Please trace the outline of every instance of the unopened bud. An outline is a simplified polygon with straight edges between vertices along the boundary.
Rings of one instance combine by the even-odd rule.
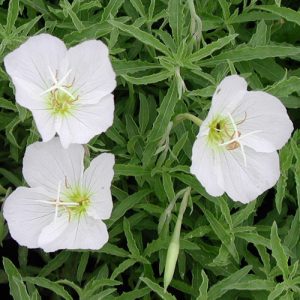
[[[172,242],[173,238],[170,243],[169,246],[167,253],[165,269],[164,276],[164,289],[166,292],[167,288],[172,280],[174,273],[178,257],[179,253],[179,247],[180,249],[179,241],[173,241]]]

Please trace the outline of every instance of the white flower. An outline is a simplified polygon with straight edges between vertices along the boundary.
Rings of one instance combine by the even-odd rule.
[[[213,96],[211,108],[207,117],[202,124],[196,141],[193,146],[191,171],[201,183],[209,194],[215,196],[221,196],[225,191],[233,200],[246,203],[254,199],[275,184],[280,176],[279,157],[276,150],[280,149],[288,140],[293,130],[293,125],[287,114],[286,110],[279,99],[267,93],[259,91],[247,91],[247,83],[242,77],[234,75],[225,78],[217,88]]]
[[[62,145],[66,148],[72,143],[86,144],[94,136],[107,130],[113,123],[114,102],[112,92],[116,86],[115,75],[109,59],[107,47],[100,41],[92,40],[84,42],[68,50],[62,40],[47,34],[41,34],[30,38],[23,44],[4,58],[5,67],[15,86],[16,102],[30,110],[44,142],[49,141],[57,133],[61,140]]]
[[[3,211],[4,216],[7,221],[11,236],[21,245],[31,248],[41,248],[48,253],[60,249],[99,249],[108,241],[108,234],[106,226],[102,221],[110,217],[112,209],[112,199],[110,188],[113,176],[114,154],[101,154],[91,161],[90,166],[84,171],[83,161],[84,155],[84,149],[82,145],[73,144],[66,150],[61,145],[57,137],[48,142],[37,142],[27,147],[23,162],[23,175],[30,187],[18,187],[5,201]]]

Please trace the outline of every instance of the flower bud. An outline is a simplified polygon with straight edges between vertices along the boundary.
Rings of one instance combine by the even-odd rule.
[[[180,249],[179,241],[173,241],[173,237],[168,247],[166,262],[164,276],[164,289],[166,290],[171,281],[173,277],[177,261],[179,253],[179,247]]]

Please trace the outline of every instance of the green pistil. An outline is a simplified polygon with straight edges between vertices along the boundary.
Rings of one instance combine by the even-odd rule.
[[[64,116],[69,114],[74,106],[74,101],[75,103],[76,99],[74,99],[69,95],[63,91],[60,90],[57,90],[49,92],[48,97],[48,104],[49,108],[54,115],[57,115]]]
[[[210,122],[209,127],[208,141],[210,142],[212,146],[216,146],[230,139],[230,138],[233,133],[231,126],[227,126],[230,124],[227,117],[217,116]]]
[[[79,215],[86,212],[90,204],[91,193],[81,188],[77,187],[78,188],[70,189],[70,190],[66,195],[65,193],[66,198],[66,202],[78,203],[78,205],[76,206],[69,207],[70,212],[73,214]]]

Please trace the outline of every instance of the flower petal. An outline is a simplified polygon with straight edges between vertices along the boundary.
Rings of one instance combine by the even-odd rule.
[[[62,215],[52,219],[52,220],[53,221],[43,228],[38,238],[38,243],[39,247],[43,248],[43,246],[53,242],[54,241],[61,236],[66,229],[69,225],[69,218],[67,213],[63,213]]]
[[[50,140],[54,137],[56,132],[55,127],[55,118],[50,114],[48,110],[44,109],[40,109],[36,110],[32,110],[32,114],[37,128],[44,142],[46,142]]]
[[[74,77],[74,81],[73,86],[76,91],[78,91],[80,102],[87,104],[95,104],[102,98],[112,92],[116,86],[115,75],[109,57],[108,47],[100,41],[94,40],[89,41],[86,41],[76,46],[69,49],[67,55],[67,59],[66,63],[70,64],[67,68],[71,70]]]
[[[52,201],[52,199],[44,189],[40,188],[33,188],[19,187],[5,200],[3,208],[3,215],[7,222],[11,236],[21,245],[31,248],[38,248],[38,238],[43,228],[53,221],[54,211],[54,206],[45,203],[39,202],[40,200],[45,201]]]
[[[60,135],[61,142],[64,147],[68,147],[70,143],[86,144],[96,135],[106,131],[113,123],[114,103],[112,94],[109,94],[100,100],[99,103],[91,105],[82,105],[78,107],[72,114],[61,119],[61,126],[57,130],[59,137]]]
[[[54,71],[59,69],[60,62],[65,56],[67,50],[64,43],[59,39],[48,34],[41,34],[30,38],[23,44],[4,58],[5,69],[12,79],[16,89],[16,101],[23,106],[30,109],[37,109],[44,108],[44,99],[40,94],[48,88],[50,83],[52,82],[49,67]]]
[[[192,164],[190,169],[191,173],[195,175],[196,177],[204,187],[207,192],[208,193],[213,196],[220,196],[224,193],[224,189],[218,184],[217,179],[220,175],[219,164],[219,156],[218,152],[209,147],[207,143],[207,137],[203,136],[198,136],[193,146],[192,151]]]
[[[260,153],[256,152],[250,148],[244,147],[247,163],[247,167],[245,166],[240,148],[220,153],[222,174],[222,178],[218,178],[218,182],[224,189],[229,196],[235,201],[239,201],[243,203],[247,203],[252,200],[256,199],[262,193],[275,185],[280,176],[279,159],[277,152],[269,153]]]
[[[289,118],[286,109],[279,99],[267,93],[258,91],[254,91],[246,93],[240,105],[232,113],[236,121],[245,119],[238,127],[239,131],[243,134],[255,131],[261,131],[243,138],[243,143],[259,152],[273,152],[283,147],[290,137],[293,130],[293,124]]]
[[[67,150],[62,147],[58,138],[55,138],[50,141],[45,143],[39,142],[34,143],[27,147],[23,161],[23,175],[27,183],[32,187],[42,186],[49,191],[56,195],[59,183],[63,185],[67,183],[72,185],[78,183],[83,173],[83,162],[84,150],[81,145],[71,145]]]
[[[247,91],[247,83],[243,77],[236,75],[231,75],[233,76],[228,76],[224,78],[218,86],[213,96],[211,108],[209,114],[211,116],[221,113],[226,114],[229,110],[229,112],[240,102]]]
[[[115,162],[114,155],[109,153],[105,153],[100,155],[93,159],[88,169],[84,172],[83,183],[84,187],[88,189],[93,194],[91,199],[91,203],[87,211],[88,215],[96,219],[107,219],[110,217],[113,205],[111,193],[110,189],[112,180],[114,175],[113,167]]]
[[[100,220],[95,220],[89,216],[85,216],[81,215],[79,218],[71,220],[66,227],[56,239],[52,241],[47,243],[47,237],[43,238],[39,244],[42,249],[47,252],[51,252],[56,251],[60,249],[86,249],[97,250],[101,248],[108,240],[108,234],[106,225]],[[47,229],[47,231],[51,232],[55,232],[56,226],[54,222],[52,222]],[[62,221],[64,225],[59,228],[65,227],[66,215]],[[47,234],[45,229],[44,234]]]

